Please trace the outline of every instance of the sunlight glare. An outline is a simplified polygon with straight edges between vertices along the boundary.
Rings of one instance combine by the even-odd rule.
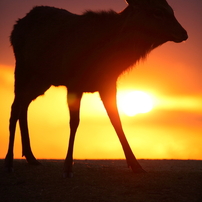
[[[120,93],[118,96],[118,106],[120,110],[121,111],[128,116],[133,116],[137,114],[144,113],[146,113],[152,110],[153,106],[153,100],[151,96],[149,94],[142,91],[129,91],[131,92],[124,93]]]

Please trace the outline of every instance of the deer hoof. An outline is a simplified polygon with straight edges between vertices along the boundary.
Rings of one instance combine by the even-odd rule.
[[[131,168],[133,172],[138,174],[139,173],[148,173],[141,167],[136,167],[134,168],[130,166],[128,167]]]
[[[13,167],[5,167],[5,172],[10,173],[14,172],[14,171]]]
[[[132,172],[137,173],[147,173],[144,169],[140,168],[134,171]]]
[[[146,173],[146,172],[137,161],[133,162],[128,162],[128,166],[131,170],[132,169],[133,172],[136,173]]]
[[[4,162],[4,167],[6,172],[10,173],[14,171],[13,166],[13,157],[11,158],[7,155]]]
[[[33,155],[25,155],[27,161],[29,165],[40,165],[42,164],[38,161],[36,159]]]
[[[64,172],[63,174],[63,178],[73,178],[73,172]]]
[[[41,165],[41,163],[40,162],[36,160],[31,160],[33,161],[28,161],[28,164],[31,165],[38,166],[36,165]]]

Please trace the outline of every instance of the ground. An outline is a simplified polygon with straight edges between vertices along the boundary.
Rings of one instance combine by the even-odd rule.
[[[88,202],[92,201],[101,202],[135,202],[133,201],[142,202],[198,202],[202,201],[202,161],[161,160],[138,160],[147,173],[143,174],[134,174],[131,170],[127,168],[125,160],[76,160],[74,166],[74,177],[64,179],[62,176],[63,161],[59,160],[40,160],[43,166],[29,166],[25,160],[14,160],[14,173],[5,173],[3,166],[3,160],[0,160],[0,165],[1,169],[0,176],[0,201],[5,202],[53,202],[76,202],[83,201]]]

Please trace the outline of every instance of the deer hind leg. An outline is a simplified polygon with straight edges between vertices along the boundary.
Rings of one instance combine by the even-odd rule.
[[[99,93],[109,117],[112,124],[117,134],[123,148],[124,153],[127,161],[128,167],[130,167],[133,171],[135,173],[145,172],[140,165],[134,155],[131,149],[124,133],[122,127],[119,115],[117,108],[116,101],[116,86],[113,86],[113,88],[109,88],[101,91]]]
[[[15,98],[11,108],[10,122],[9,127],[10,136],[9,139],[9,145],[7,154],[5,160],[5,167],[8,172],[9,170],[9,172],[13,170],[13,155],[14,141],[16,125],[17,121],[19,120],[21,134],[22,146],[22,156],[25,156],[29,164],[33,164],[35,165],[39,164],[38,162],[33,155],[31,149],[30,145],[28,128],[27,123],[27,111],[29,104],[32,100],[31,98],[30,101],[25,101],[23,98],[23,96],[19,96],[18,93],[16,97],[15,95]]]
[[[33,155],[31,150],[29,136],[27,121],[27,110],[29,105],[33,99],[34,99],[45,92],[49,87],[48,85],[44,86],[40,85],[40,80],[36,80],[39,82],[31,82],[26,85],[21,91],[17,90],[16,89],[16,93],[14,101],[11,108],[11,112],[9,130],[10,131],[9,144],[8,151],[5,160],[5,166],[6,170],[11,171],[13,166],[13,155],[14,139],[17,120],[19,120],[20,128],[21,132],[22,146],[22,156],[25,156],[29,164],[35,165],[39,164],[38,162]]]
[[[20,111],[20,107],[19,103],[16,98],[15,98],[11,108],[11,113],[10,117],[9,130],[10,134],[9,139],[9,145],[7,154],[5,158],[5,169],[9,172],[11,172],[13,169],[13,152],[14,142],[16,126],[17,121],[19,118]]]
[[[64,170],[63,177],[73,177],[72,165],[73,163],[73,150],[75,137],[76,133],[79,123],[80,119],[79,118],[80,106],[80,102],[82,97],[82,93],[76,93],[69,90],[68,93],[68,98],[67,96],[69,110],[70,116],[70,133],[69,144],[66,158],[64,164]]]
[[[43,79],[39,77],[34,77],[36,78],[32,80],[28,83],[27,87],[24,90],[21,96],[21,108],[19,118],[19,122],[21,134],[22,148],[22,156],[26,156],[25,157],[27,161],[30,165],[39,165],[41,164],[37,161],[32,152],[30,144],[29,133],[27,119],[27,113],[29,105],[32,101],[33,100],[44,93],[50,86],[41,82],[43,82]]]
[[[21,134],[22,148],[22,156],[26,156],[25,157],[27,161],[30,165],[37,165],[41,164],[37,161],[32,152],[30,144],[29,134],[27,120],[27,113],[28,107],[31,101],[21,107],[21,112],[19,118],[19,122]]]

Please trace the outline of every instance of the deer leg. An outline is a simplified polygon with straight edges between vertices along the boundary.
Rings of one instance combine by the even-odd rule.
[[[30,165],[37,165],[41,164],[37,161],[32,152],[30,144],[29,134],[27,120],[27,113],[28,107],[30,102],[27,104],[22,106],[21,111],[19,118],[19,122],[21,133],[22,149],[22,156],[25,156],[27,161]]]
[[[13,153],[14,141],[16,125],[17,121],[19,117],[20,111],[20,107],[18,102],[16,98],[15,98],[11,108],[11,113],[10,117],[9,130],[10,134],[9,139],[9,145],[7,154],[5,158],[5,167],[6,171],[11,172],[13,169]]]
[[[66,177],[73,177],[72,167],[73,161],[73,150],[75,137],[79,122],[80,103],[82,97],[82,93],[76,93],[69,91],[68,92],[68,98],[67,96],[69,110],[70,116],[70,133],[69,144],[66,158],[64,164],[64,172],[63,176]]]
[[[111,122],[117,134],[123,148],[124,153],[127,161],[128,167],[130,167],[133,171],[135,173],[145,172],[142,168],[138,162],[131,149],[122,128],[121,122],[118,111],[116,101],[116,86],[112,87],[114,88],[110,88],[99,91],[100,96],[103,103],[107,112]]]
[[[30,165],[39,165],[41,164],[37,161],[32,152],[30,144],[29,133],[27,119],[27,115],[28,107],[32,100],[33,100],[44,93],[49,87],[49,85],[44,82],[45,83],[41,82],[44,81],[43,78],[36,76],[32,78],[26,86],[20,95],[19,95],[21,99],[21,111],[19,117],[19,122],[21,134],[22,148],[22,156],[26,156],[25,157],[27,161]]]

